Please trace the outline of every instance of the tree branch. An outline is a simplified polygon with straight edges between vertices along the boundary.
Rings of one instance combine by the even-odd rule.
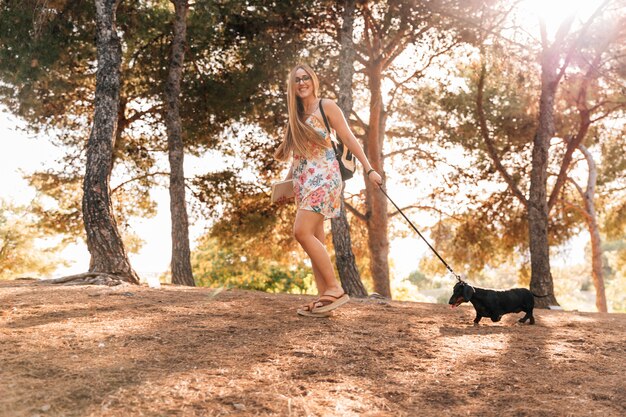
[[[139,119],[144,116],[144,115],[153,113],[161,107],[160,105],[155,105],[146,110],[142,111],[137,111],[131,116],[125,119],[126,126],[130,125],[131,124]]]
[[[364,222],[368,220],[367,219],[365,215],[360,212],[354,207],[346,201],[344,199],[344,204],[346,209],[352,213],[355,217]]]
[[[605,0],[586,21],[580,31],[579,35],[570,48],[567,53],[562,66],[556,78],[556,82],[557,84],[564,74],[580,43],[585,36],[589,27],[595,18],[606,5],[612,0]],[[561,24],[557,33],[553,47],[557,47],[563,40],[568,32],[571,25],[574,19],[574,13]]]
[[[419,31],[411,37],[407,35],[408,24],[407,19],[407,15],[403,14],[401,17],[401,22],[396,35],[391,39],[387,45],[383,47],[382,53],[383,57],[381,64],[383,70],[387,69],[396,58],[400,54],[404,51],[411,38],[414,39],[420,36],[426,31],[427,26]]]
[[[588,175],[587,184],[584,196],[588,196],[590,199],[595,193],[595,189],[597,181],[597,167],[592,154],[584,145],[580,144],[578,148],[579,150],[583,154],[588,165]]]
[[[597,118],[590,119],[590,123],[592,124],[607,117],[617,110],[624,108],[626,108],[626,103],[622,103],[624,104],[619,104],[609,110],[600,116],[596,117]]]
[[[461,219],[457,216],[447,213],[442,210],[432,206],[413,205],[409,205],[400,209],[404,212],[412,209],[423,210],[433,211],[439,214],[455,220],[460,221]],[[401,213],[397,209],[395,212],[388,214],[388,218],[391,218]]]
[[[560,170],[558,176],[548,201],[548,214],[555,204],[560,190],[564,183],[571,163],[573,153],[581,144],[585,137],[591,124],[591,117],[587,102],[587,94],[595,69],[600,63],[603,53],[606,49],[610,41],[607,40],[597,53],[584,76],[578,92],[576,103],[580,118],[578,130],[575,136],[571,140],[563,139],[566,143],[566,150],[562,160]]]
[[[365,42],[364,42],[367,49],[367,56],[372,57],[374,56],[374,51],[371,37],[372,33],[375,29],[372,27],[373,23],[368,3],[364,2],[362,6],[362,12],[364,20],[364,28],[363,35]],[[367,67],[370,62],[366,61],[367,62],[363,64]]]
[[[355,117],[354,122],[363,129],[363,130],[368,131],[369,127],[369,125],[353,110],[351,113],[351,115]]]
[[[424,71],[428,69],[434,60],[436,58],[449,52],[454,46],[458,45],[458,42],[455,42],[450,45],[442,50],[430,56],[427,63],[421,68],[417,70],[411,75],[403,81],[399,82],[394,81],[395,87],[393,91],[389,95],[390,98],[388,106],[395,100],[395,96],[399,89],[401,89],[406,83],[412,79],[422,75]]]
[[[494,144],[488,129],[483,106],[483,95],[486,72],[486,66],[483,60],[481,63],[481,70],[477,88],[476,107],[477,114],[480,127],[480,131],[484,141],[487,146],[488,153],[492,160],[496,168],[500,173],[513,193],[524,206],[528,207],[528,201],[520,190],[515,182],[501,162]]]
[[[133,54],[129,60],[129,68],[133,68],[134,62],[149,46],[158,41],[161,39],[166,37],[166,33],[161,33],[159,34],[158,34],[153,38],[149,40],[143,45],[138,49]]]
[[[138,181],[147,178],[155,176],[160,175],[168,176],[170,174],[166,172],[155,172],[153,173],[147,173],[143,175],[136,177],[132,178],[121,183],[114,188],[112,190],[110,194],[113,195],[114,193],[125,185],[131,182]]]
[[[586,210],[576,204],[564,199],[559,199],[559,203],[560,202],[565,206],[572,209],[582,215],[588,222],[592,220],[590,216],[586,211]]]
[[[388,157],[392,157],[399,154],[403,154],[410,151],[417,151],[419,154],[427,156],[430,158],[432,158],[431,154],[423,150],[419,147],[417,146],[413,146],[411,147],[405,148],[394,151],[391,152],[383,155],[383,158],[387,159]]]

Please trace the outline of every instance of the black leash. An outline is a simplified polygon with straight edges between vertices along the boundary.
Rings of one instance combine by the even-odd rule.
[[[419,231],[396,204],[389,196],[381,185],[379,187],[382,192],[387,198],[394,206],[410,225],[413,229],[424,241],[428,246],[445,266],[451,274],[452,274],[456,277],[458,281],[462,281],[461,277],[452,270],[452,269],[438,253],[423,236]]]

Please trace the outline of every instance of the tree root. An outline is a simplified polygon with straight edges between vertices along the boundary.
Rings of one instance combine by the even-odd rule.
[[[128,283],[117,276],[99,272],[88,272],[84,273],[51,279],[40,280],[39,283],[44,284],[80,285],[97,285],[116,286]]]

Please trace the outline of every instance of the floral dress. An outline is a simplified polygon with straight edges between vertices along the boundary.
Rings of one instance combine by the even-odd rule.
[[[324,215],[325,219],[338,217],[340,213],[341,195],[343,185],[338,162],[332,147],[326,148],[319,146],[314,146],[308,159],[304,155],[294,154],[293,169],[293,179],[295,199],[298,209],[309,210]],[[328,141],[330,140],[327,131],[317,117],[310,115],[306,122]]]

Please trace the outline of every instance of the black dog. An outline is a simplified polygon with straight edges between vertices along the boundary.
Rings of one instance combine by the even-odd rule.
[[[513,313],[526,312],[525,316],[518,320],[520,323],[524,323],[529,319],[531,325],[535,323],[533,315],[534,301],[534,296],[530,290],[523,288],[518,288],[502,291],[498,291],[473,287],[467,283],[459,280],[455,285],[449,303],[454,308],[464,302],[471,302],[476,310],[476,317],[474,321],[475,326],[479,323],[482,317],[488,317],[494,322],[499,322],[504,314]]]

